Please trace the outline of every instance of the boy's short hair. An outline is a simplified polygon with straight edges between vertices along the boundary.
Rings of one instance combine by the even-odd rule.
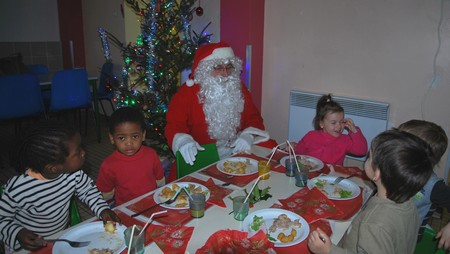
[[[433,153],[433,165],[437,164],[446,151],[448,146],[448,138],[443,128],[435,123],[427,121],[413,119],[401,124],[398,128],[400,131],[404,131],[412,134],[420,138],[430,145]]]
[[[432,155],[431,149],[429,145],[421,139],[412,134],[394,129],[383,132],[374,138],[372,142],[370,151],[371,155],[371,165],[374,170],[379,169],[382,183],[386,189],[387,193],[387,198],[397,203],[402,203],[408,200],[419,191],[421,190],[433,172]]]
[[[129,107],[123,107],[118,109],[113,112],[110,118],[109,127],[109,132],[114,135],[116,127],[121,124],[127,122],[135,123],[140,125],[142,130],[146,130],[146,126],[145,119],[142,113],[142,112],[135,108]]]

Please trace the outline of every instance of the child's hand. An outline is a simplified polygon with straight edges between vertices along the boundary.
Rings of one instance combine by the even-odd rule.
[[[437,233],[436,238],[440,239],[438,244],[438,248],[439,248],[443,247],[445,250],[449,250],[450,248],[450,223],[449,223]]]
[[[318,228],[312,232],[309,237],[308,242],[308,246],[310,250],[314,253],[319,254],[327,254],[330,252],[331,248],[331,240],[325,232],[324,232],[319,228]]]
[[[112,221],[117,222],[121,224],[121,220],[117,215],[115,212],[110,209],[106,209],[101,212],[100,217],[103,222],[103,224],[105,224],[109,221]]]
[[[356,133],[357,131],[356,127],[352,119],[348,118],[347,118],[345,119],[344,120],[344,127],[353,133]]]
[[[40,236],[25,228],[24,228],[19,231],[19,232],[17,236],[17,239],[22,247],[23,248],[27,250],[31,250],[31,251],[39,249],[46,246],[47,243],[44,240],[42,236]]]

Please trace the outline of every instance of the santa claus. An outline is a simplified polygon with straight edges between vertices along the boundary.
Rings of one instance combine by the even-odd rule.
[[[227,43],[220,42],[205,45],[198,48],[195,55],[190,78],[177,92],[173,97],[168,108],[165,135],[174,153],[180,151],[186,163],[193,165],[197,152],[203,150],[202,145],[210,143],[216,143],[220,158],[226,158],[232,154],[241,152],[250,149],[253,144],[260,144],[271,148],[277,145],[265,130],[262,117],[252,101],[251,95],[240,79],[240,75],[242,68],[242,60],[235,56],[233,50]]]

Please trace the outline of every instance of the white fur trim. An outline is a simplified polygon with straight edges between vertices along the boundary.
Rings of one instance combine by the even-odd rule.
[[[187,143],[192,142],[194,142],[194,140],[192,136],[188,134],[184,133],[176,133],[173,140],[172,145],[172,149],[175,155],[180,148],[182,146]]]
[[[253,127],[248,127],[241,132],[241,134],[250,134],[254,136],[254,140],[253,144],[256,144],[267,141],[270,139],[270,136],[268,132],[263,130],[258,129]]]
[[[188,87],[192,87],[194,84],[194,80],[190,79],[189,79],[185,82]]]
[[[227,47],[225,48],[218,48],[214,50],[213,51],[210,55],[202,59],[203,62],[203,60],[222,59],[231,58],[235,56],[233,51],[231,47]]]

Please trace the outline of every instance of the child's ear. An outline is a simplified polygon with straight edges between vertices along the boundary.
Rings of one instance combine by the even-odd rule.
[[[112,134],[110,132],[109,134],[109,139],[112,145],[113,144],[114,146],[114,139]]]
[[[142,141],[145,141],[146,135],[146,130],[144,130],[143,133]]]

